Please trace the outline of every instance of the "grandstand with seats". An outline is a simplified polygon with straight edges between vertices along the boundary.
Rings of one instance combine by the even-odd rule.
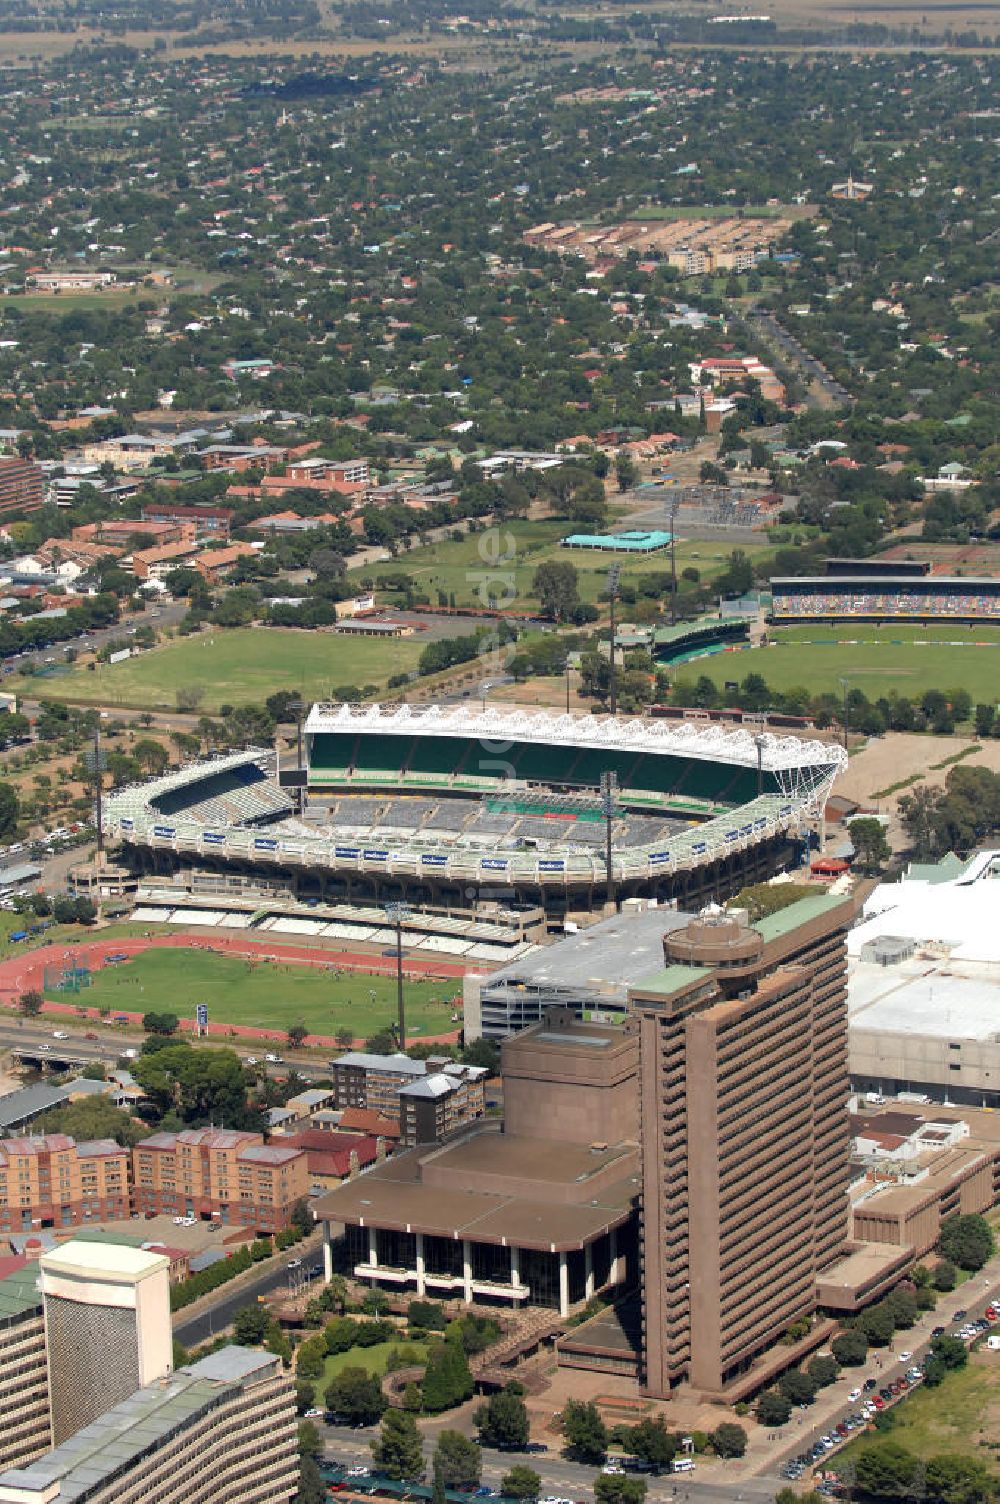
[[[703,724],[569,716],[499,706],[315,705],[305,723],[307,808],[297,815],[281,782],[296,783],[295,769],[276,777],[271,753],[234,753],[109,796],[105,827],[140,874],[203,871],[278,876],[299,899],[372,904],[400,899],[450,912],[475,912],[494,895],[519,905],[541,907],[550,918],[599,910],[607,895],[607,825],[610,818],[613,881],[617,897],[647,896],[688,903],[725,895],[788,864],[793,843],[824,803],[845,755],[835,744]],[[601,798],[601,779],[608,772],[618,779],[610,809]]]
[[[935,622],[944,621],[1000,624],[1000,579],[986,577],[932,576],[917,578],[905,575],[873,575],[775,578],[771,580],[772,604],[770,615],[772,622],[811,621]]]

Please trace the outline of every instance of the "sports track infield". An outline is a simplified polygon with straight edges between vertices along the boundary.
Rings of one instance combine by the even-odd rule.
[[[0,965],[0,991],[12,1004],[22,991],[41,986],[45,968],[61,967],[69,960],[92,966],[91,985],[75,995],[44,989],[52,1008],[75,1014],[81,1008],[95,1015],[101,1008],[138,1018],[146,1011],[172,1012],[193,1026],[197,1003],[209,1006],[210,1033],[225,1036],[232,1028],[251,1037],[265,1030],[283,1036],[289,1026],[301,1023],[316,1037],[332,1041],[339,1029],[350,1029],[355,1040],[364,1040],[396,1019],[395,958],[336,953],[233,938],[179,935],[145,940],[104,941],[71,947],[55,946],[15,954]],[[454,1036],[459,1026],[451,1018],[460,1008],[463,965],[404,959],[407,1034],[414,1039]],[[115,954],[127,957],[116,963],[107,959]]]
[[[841,696],[843,679],[873,700],[894,691],[909,698],[932,688],[947,693],[958,688],[966,689],[975,702],[1000,700],[1000,627],[983,625],[883,626],[856,622],[770,629],[768,646],[696,658],[683,665],[676,677],[688,681],[706,674],[721,690],[726,682],[741,681],[750,673],[760,674],[771,687],[783,692],[802,686],[812,695],[828,692]]]

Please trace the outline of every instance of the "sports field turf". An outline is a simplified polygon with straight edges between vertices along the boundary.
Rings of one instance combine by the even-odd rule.
[[[396,978],[348,972],[339,976],[318,967],[256,962],[252,967],[246,959],[180,948],[149,950],[128,962],[94,971],[91,986],[71,1001],[93,1008],[107,1006],[114,1012],[168,1011],[193,1020],[198,1002],[208,1003],[210,1022],[282,1030],[301,1022],[311,1031],[332,1038],[340,1028],[351,1028],[355,1038],[366,1038],[396,1019]],[[459,982],[405,981],[408,1035],[419,1037],[446,1033],[454,1029],[452,998],[461,990]],[[51,1001],[67,1001],[63,995],[50,993]]]
[[[414,667],[424,644],[417,638],[374,640],[290,629],[224,629],[173,640],[131,660],[98,667],[94,673],[82,669],[32,682],[32,691],[51,699],[160,710],[177,708],[177,690],[199,689],[203,694],[197,709],[210,714],[222,704],[262,703],[276,689],[299,690],[308,698],[324,698],[334,686],[384,684],[390,675]]]
[[[483,532],[412,549],[396,561],[351,572],[351,578],[406,573],[436,604],[439,591],[455,596],[456,605],[489,605],[491,599],[516,611],[537,609],[538,601],[532,590],[534,572],[542,562],[569,562],[578,570],[580,599],[596,604],[612,562],[622,563],[621,583],[626,586],[643,573],[669,571],[669,549],[638,559],[610,552],[588,552],[563,548],[559,540],[575,531],[590,531],[563,520],[513,521]],[[720,573],[726,566],[733,544],[679,540],[676,549],[677,570],[693,565],[706,580]],[[756,558],[767,549],[765,544],[740,545],[748,555]],[[666,509],[669,490],[657,493]],[[612,532],[621,525],[612,520],[604,531]]]
[[[911,697],[929,690],[966,689],[975,702],[1000,699],[1000,628],[957,626],[886,626],[847,623],[809,627],[780,628],[770,632],[771,644],[763,648],[708,656],[687,662],[677,677],[690,681],[704,674],[719,686],[744,679],[748,673],[760,673],[769,685],[783,692],[803,685],[812,694],[827,692],[842,695],[842,678],[873,700],[894,691]]]

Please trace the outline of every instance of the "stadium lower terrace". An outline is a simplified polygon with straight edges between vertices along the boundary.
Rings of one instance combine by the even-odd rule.
[[[793,839],[825,799],[845,755],[833,744],[699,725],[554,715],[501,708],[316,705],[305,722],[306,769],[275,772],[272,754],[260,751],[231,754],[111,795],[106,814],[108,835],[119,840],[130,866],[141,874],[233,874],[234,888],[279,887],[302,902],[378,904],[397,899],[445,913],[477,913],[492,903],[542,909],[551,918],[600,911],[607,898],[609,818],[612,878],[618,898],[643,895],[686,903],[722,896],[787,864]],[[602,797],[601,779],[611,772],[618,781],[608,805]],[[286,788],[303,787],[304,809],[297,814]]]

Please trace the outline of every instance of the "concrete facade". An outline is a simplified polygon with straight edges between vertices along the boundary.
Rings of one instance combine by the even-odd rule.
[[[137,1248],[75,1240],[39,1259],[40,1281],[43,1298],[53,1441],[56,1445],[143,1386],[167,1376],[173,1367],[169,1290],[169,1259]]]
[[[641,1061],[643,1384],[649,1394],[665,1398],[682,1381],[719,1396],[746,1379],[792,1323],[817,1309],[816,1275],[840,1256],[848,1238],[849,1138],[847,1112],[846,932],[857,904],[824,896],[803,899],[752,927],[721,911],[709,912],[663,941],[667,969],[632,991],[630,1005],[639,1024]]]

